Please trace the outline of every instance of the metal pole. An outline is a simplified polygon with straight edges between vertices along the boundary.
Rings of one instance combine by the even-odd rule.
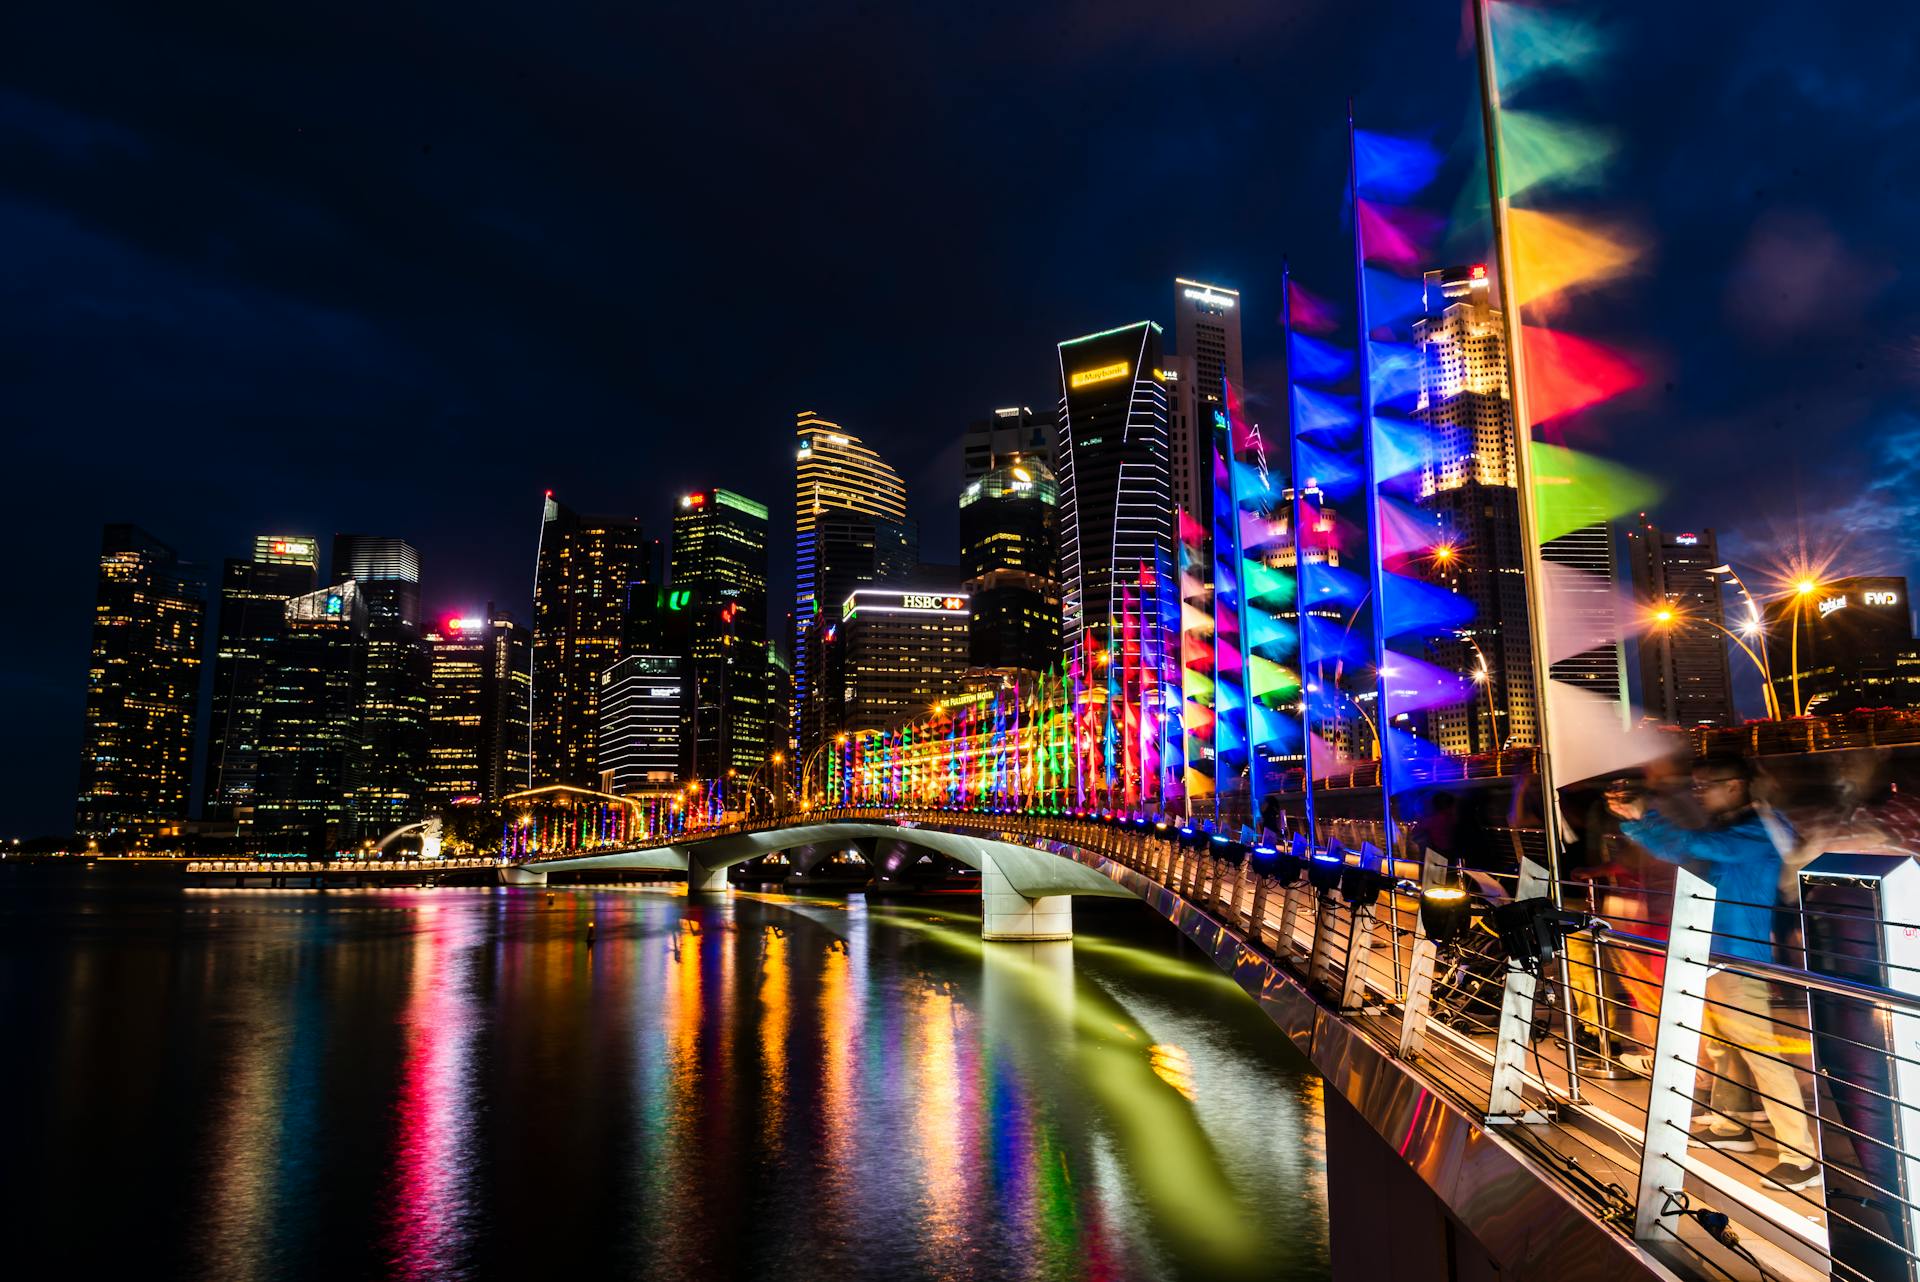
[[[1368,558],[1373,614],[1373,653],[1375,669],[1376,715],[1373,723],[1378,755],[1381,762],[1380,783],[1384,848],[1390,853],[1397,848],[1393,824],[1391,771],[1384,736],[1386,711],[1384,578],[1373,435],[1374,398],[1371,383],[1370,337],[1367,309],[1364,244],[1359,221],[1353,110],[1351,98],[1348,105],[1350,211],[1352,216],[1356,281],[1357,352],[1359,377],[1360,431],[1362,435],[1363,491],[1369,549]]]
[[[1304,819],[1309,846],[1316,840],[1311,713],[1307,679],[1309,666],[1306,643],[1306,620],[1308,607],[1304,587],[1306,551],[1302,536],[1305,498],[1301,485],[1304,474],[1299,456],[1296,421],[1294,417],[1292,388],[1294,380],[1291,359],[1290,263],[1283,260],[1282,314],[1283,336],[1287,352],[1288,368],[1286,405],[1290,476],[1293,493],[1291,534],[1294,552],[1296,629],[1300,667],[1300,715],[1302,732]]]

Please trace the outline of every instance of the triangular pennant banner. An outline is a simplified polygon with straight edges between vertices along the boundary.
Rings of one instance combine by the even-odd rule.
[[[1384,602],[1382,632],[1389,639],[1407,635],[1436,636],[1452,632],[1472,620],[1475,612],[1471,600],[1438,586],[1393,573],[1382,573],[1382,587]]]
[[[1442,161],[1441,152],[1423,140],[1397,137],[1357,128],[1353,132],[1354,178],[1357,194],[1368,199],[1403,200],[1431,183]]]

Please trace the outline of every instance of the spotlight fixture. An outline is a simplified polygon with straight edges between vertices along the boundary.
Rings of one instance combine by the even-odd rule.
[[[1222,833],[1216,833],[1210,837],[1211,853],[1215,856],[1237,863],[1244,855],[1247,849],[1243,844]]]
[[[1182,842],[1189,850],[1198,851],[1206,848],[1210,839],[1210,834],[1204,826],[1197,825],[1182,829]]]
[[[1587,930],[1603,932],[1609,927],[1603,920],[1570,910],[1557,908],[1546,897],[1534,897],[1493,906],[1490,919],[1508,962],[1536,975],[1553,960],[1559,941],[1567,935]]]
[[[1344,865],[1339,875],[1339,888],[1342,896],[1351,908],[1369,907],[1377,903],[1387,883],[1387,878],[1377,870],[1361,865]]]
[[[1471,921],[1471,903],[1468,891],[1463,887],[1450,882],[1432,885],[1420,890],[1419,918],[1423,932],[1438,948],[1445,949],[1458,939]]]
[[[1311,885],[1324,894],[1332,892],[1339,884],[1345,866],[1345,849],[1333,840],[1325,851],[1316,851],[1311,855],[1308,865],[1308,878]]]

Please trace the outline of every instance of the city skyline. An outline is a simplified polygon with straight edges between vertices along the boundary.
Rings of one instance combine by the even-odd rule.
[[[433,119],[376,159],[382,178],[416,194],[377,218],[362,198],[320,193],[356,142],[384,130],[413,89],[379,74],[366,86],[370,110],[317,137],[292,104],[267,97],[253,120],[231,122],[191,161],[205,191],[179,194],[128,224],[116,193],[155,156],[180,158],[186,119],[158,108],[151,79],[64,76],[52,63],[19,76],[0,116],[25,153],[11,216],[28,261],[109,263],[91,285],[130,325],[48,308],[47,279],[29,273],[11,311],[54,318],[62,358],[15,381],[28,472],[54,482],[27,490],[24,513],[54,551],[26,568],[50,625],[10,644],[8,685],[51,746],[10,748],[4,762],[39,830],[55,824],[78,737],[90,557],[103,522],[135,520],[209,571],[263,530],[378,530],[414,541],[428,567],[428,617],[521,599],[530,496],[551,487],[588,511],[658,512],[685,490],[721,483],[769,501],[773,529],[788,529],[782,421],[794,405],[822,404],[903,468],[930,546],[951,546],[959,427],[995,405],[1048,405],[1050,344],[1133,315],[1160,319],[1175,276],[1239,288],[1253,409],[1270,414],[1277,380],[1279,275],[1283,256],[1323,281],[1339,278],[1341,238],[1313,193],[1338,180],[1342,103],[1391,117],[1401,68],[1458,45],[1457,13],[1421,12],[1366,40],[1348,15],[1246,12],[1220,17],[1239,50],[1283,64],[1296,22],[1311,30],[1325,63],[1281,85],[1235,64],[1243,53],[1139,59],[1019,25],[1060,78],[1032,77],[1017,105],[1041,123],[1033,147],[1080,128],[1075,89],[1113,105],[1162,83],[1205,105],[1200,118],[1172,94],[1161,130],[1205,145],[1168,147],[1154,162],[1182,181],[1148,184],[1145,212],[1111,226],[1079,204],[996,212],[960,266],[939,269],[937,305],[882,263],[899,259],[900,231],[863,213],[853,234],[823,238],[813,212],[783,205],[799,234],[834,248],[802,268],[753,263],[772,296],[815,298],[824,320],[800,336],[765,311],[726,312],[747,277],[716,286],[678,264],[634,295],[737,323],[723,358],[650,320],[585,281],[610,263],[621,280],[641,259],[561,251],[552,232],[511,236],[476,215],[456,224],[463,243],[515,284],[484,306],[432,259],[376,281],[342,255],[389,262],[394,237],[445,211],[433,194],[471,177],[470,140]],[[1891,226],[1914,195],[1867,163],[1890,125],[1776,66],[1787,34],[1768,18],[1702,74],[1700,50],[1723,47],[1706,22],[1684,22],[1657,41],[1620,16],[1645,76],[1683,67],[1699,82],[1679,127],[1663,138],[1653,108],[1622,104],[1623,186],[1646,193],[1663,230],[1657,269],[1613,286],[1652,378],[1593,425],[1625,458],[1698,481],[1697,503],[1655,505],[1660,521],[1718,529],[1725,552],[1749,565],[1763,540],[1793,543],[1796,529],[1847,520],[1859,529],[1846,570],[1911,574],[1898,448],[1920,428],[1896,413],[1914,370]],[[167,337],[167,360],[125,369],[108,385],[86,373],[102,342],[149,332],[154,299],[202,298]],[[1866,83],[1889,79],[1888,54],[1856,33],[1830,26],[1792,39],[1813,66],[1849,66]],[[266,194],[318,220],[296,255],[257,220],[204,215],[203,199]],[[570,302],[596,335],[570,355],[525,331]],[[1471,74],[1449,62],[1417,108],[1436,120],[1471,99]],[[830,54],[836,65],[884,59],[907,34],[896,28]],[[719,432],[695,387],[744,371]],[[521,208],[505,225],[602,232],[569,223],[565,205]],[[662,389],[625,374],[637,349],[681,372]],[[712,143],[759,117],[749,97],[704,126]],[[237,258],[224,264],[184,231],[213,225],[233,236]],[[232,54],[148,73],[234,77]],[[1790,127],[1743,108],[1771,93],[1797,105]],[[1679,182],[1662,181],[1711,135],[1713,163]],[[65,445],[77,427],[104,443],[83,473]],[[165,457],[151,444],[192,428],[203,445]],[[344,465],[384,449],[384,487]],[[978,146],[951,132],[941,138],[968,167],[986,163]],[[1191,199],[1196,170],[1227,187],[1223,200]],[[844,95],[809,108],[835,120],[860,108]],[[1718,434],[1738,430],[1752,446],[1729,460]],[[851,368],[848,353],[876,344],[872,373]],[[770,596],[786,599],[785,559],[776,555]],[[570,148],[564,159],[576,183],[594,167]],[[129,54],[110,40],[94,51],[107,65]],[[548,91],[536,84],[514,101],[535,110]],[[571,292],[534,285],[541,265]],[[273,164],[258,165],[262,138],[276,139]],[[345,433],[323,459],[309,443]],[[532,164],[522,150],[491,163]]]

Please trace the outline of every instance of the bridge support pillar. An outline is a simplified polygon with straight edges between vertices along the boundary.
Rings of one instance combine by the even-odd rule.
[[[499,868],[499,878],[501,883],[508,886],[546,886],[549,878],[545,872],[511,865],[504,865]]]
[[[1068,940],[1072,938],[1071,895],[1055,895],[1030,898],[1019,893],[990,859],[981,869],[982,911],[982,939],[989,941],[1031,941]]]
[[[725,893],[731,889],[725,866],[710,867],[696,859],[690,858],[688,862],[688,893]]]

